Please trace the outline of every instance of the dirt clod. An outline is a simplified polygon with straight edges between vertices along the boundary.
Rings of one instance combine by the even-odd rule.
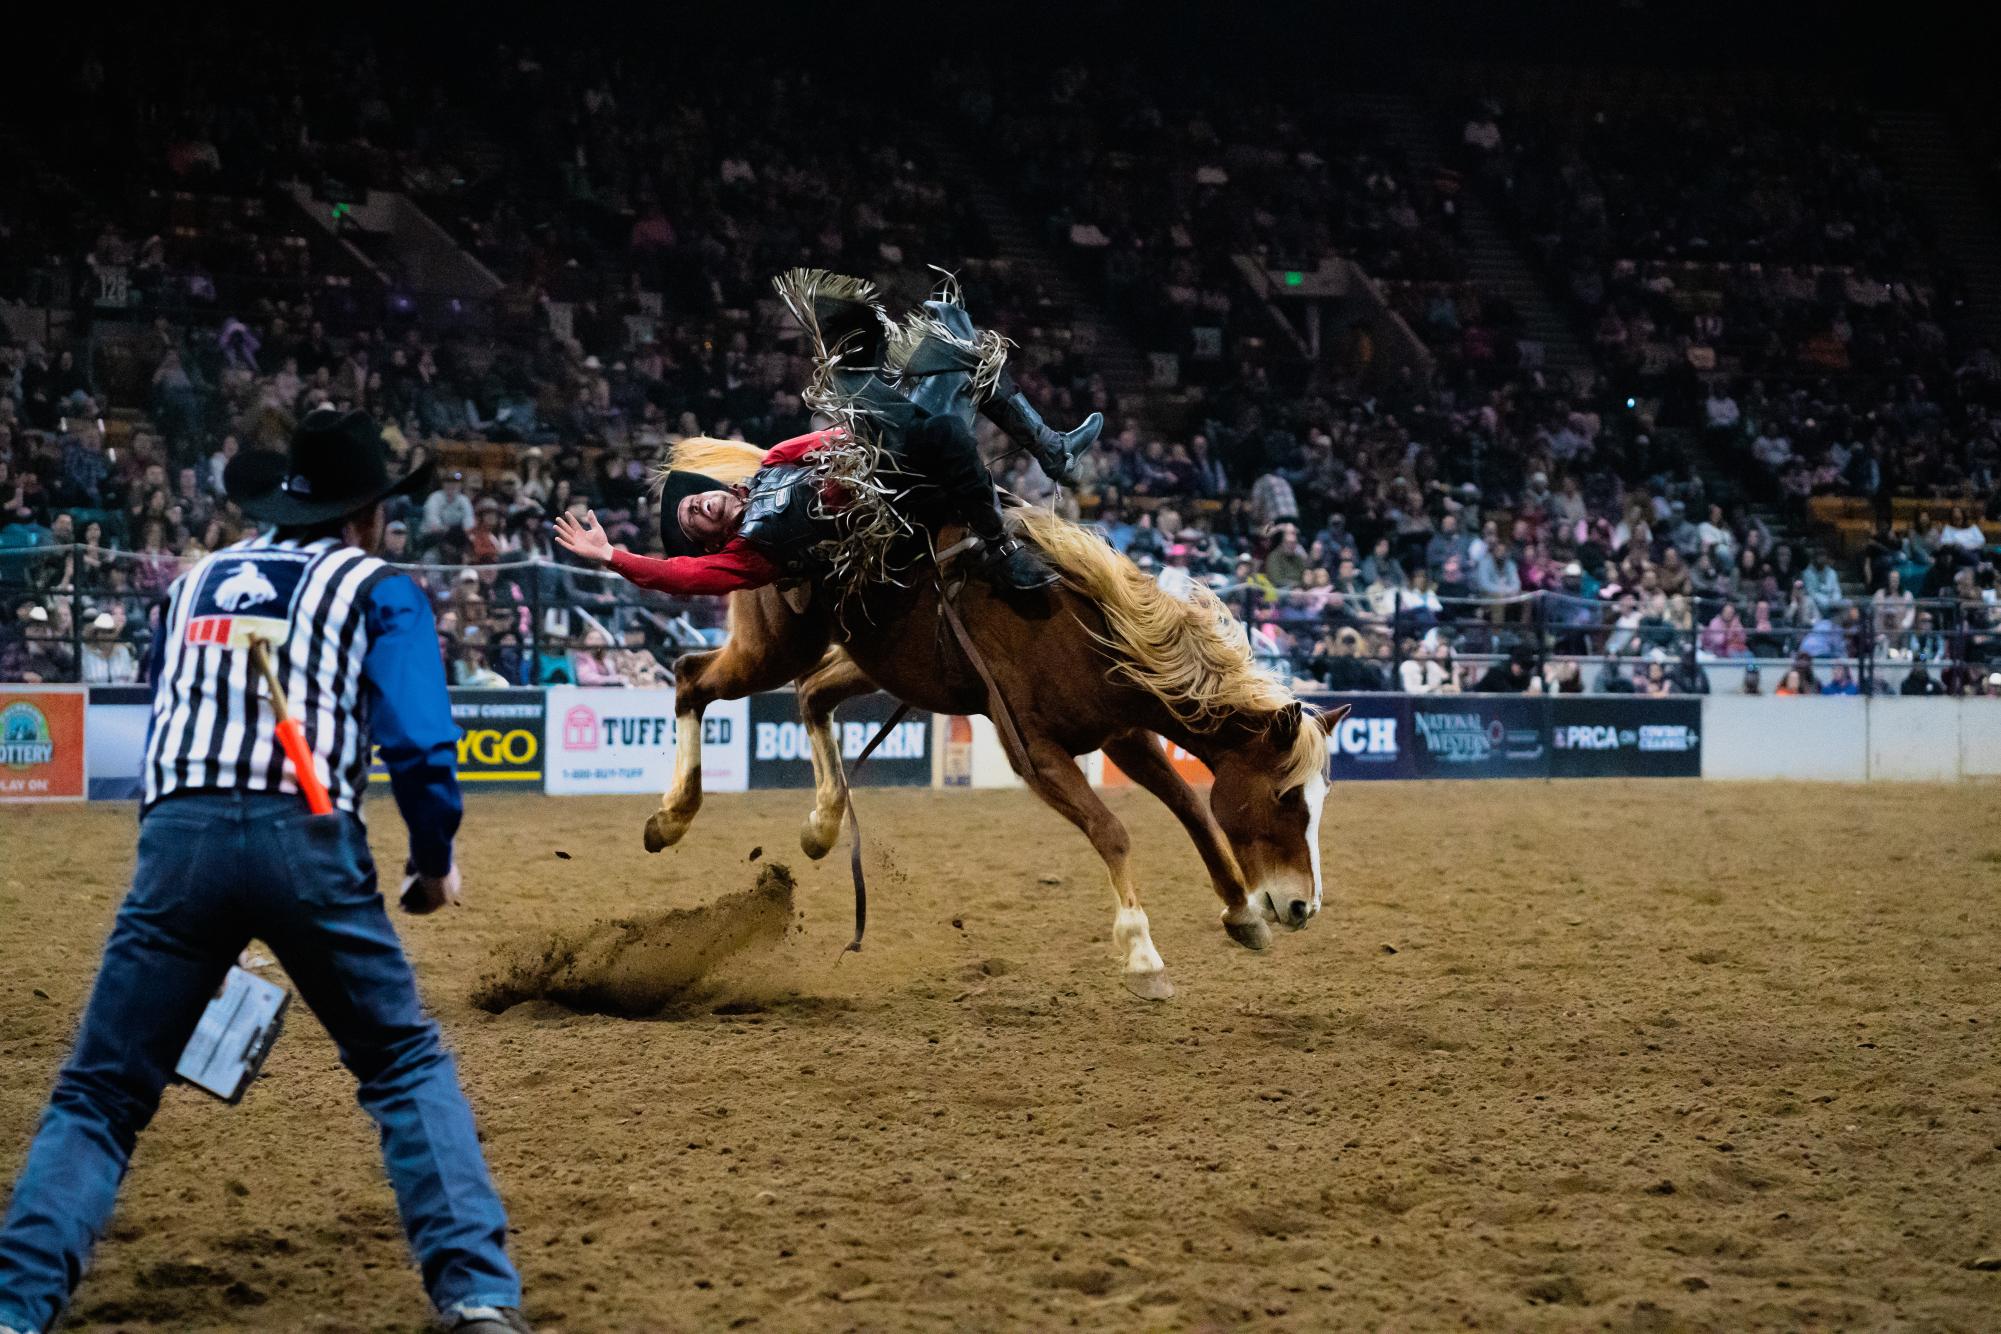
[[[708,995],[703,985],[717,967],[742,951],[781,940],[792,918],[795,882],[789,869],[779,862],[765,865],[754,887],[725,896],[701,907],[598,922],[578,933],[559,933],[542,940],[516,943],[496,971],[481,978],[472,995],[473,1004],[490,1013],[501,1013],[526,1001],[549,1001],[573,1010],[638,1017],[659,1015],[677,1004]]]

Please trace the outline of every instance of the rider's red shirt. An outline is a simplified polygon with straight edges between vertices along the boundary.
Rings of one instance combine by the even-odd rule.
[[[779,578],[779,571],[766,556],[740,537],[734,537],[718,551],[694,557],[654,558],[636,555],[620,549],[614,551],[610,568],[639,586],[676,595],[720,594],[767,585]],[[788,439],[765,453],[762,462],[764,466],[794,463],[823,444],[836,428]]]

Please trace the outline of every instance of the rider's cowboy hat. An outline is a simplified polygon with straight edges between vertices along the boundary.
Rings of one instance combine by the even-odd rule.
[[[429,462],[400,478],[390,476],[390,448],[376,425],[364,411],[342,412],[328,405],[310,411],[294,430],[287,453],[242,451],[225,468],[223,481],[226,494],[249,518],[282,526],[318,524],[345,517],[390,496],[419,489],[429,482],[433,470]]]
[[[694,471],[677,469],[665,473],[659,503],[660,525],[663,548],[669,557],[684,557],[705,554],[706,549],[685,532],[679,522],[679,504],[688,497],[706,492],[731,489],[726,483]]]

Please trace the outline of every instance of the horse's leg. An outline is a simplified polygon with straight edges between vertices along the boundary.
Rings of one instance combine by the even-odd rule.
[[[769,590],[760,590],[754,603],[745,607],[743,593],[733,597],[730,612],[730,636],[722,648],[683,656],[675,665],[676,761],[674,781],[645,827],[644,841],[648,852],[657,852],[679,841],[701,807],[701,716],[709,703],[780,687],[816,662],[826,647],[826,629],[802,618],[790,616]]]
[[[1129,862],[1130,842],[1128,832],[1092,789],[1071,755],[1055,742],[1039,737],[1025,741],[1029,749],[1028,765],[1022,776],[1032,790],[1084,832],[1105,863],[1117,904],[1113,937],[1122,954],[1123,981],[1129,990],[1145,999],[1166,999],[1175,993],[1151,939],[1147,917],[1140,905]]]
[[[878,687],[845,653],[835,649],[797,686],[801,718],[811,742],[815,781],[815,802],[800,831],[801,849],[813,860],[823,858],[838,839],[841,823],[847,807],[848,795],[832,714],[837,704],[875,691]]]
[[[1221,918],[1231,938],[1251,949],[1264,949],[1270,944],[1270,931],[1261,913],[1250,906],[1243,873],[1206,801],[1186,782],[1167,760],[1159,740],[1149,732],[1130,732],[1106,741],[1103,752],[1132,780],[1160,800],[1175,815],[1196,845],[1225,909]]]

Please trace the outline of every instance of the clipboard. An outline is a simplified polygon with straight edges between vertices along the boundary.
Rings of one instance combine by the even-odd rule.
[[[209,1002],[174,1071],[179,1079],[231,1105],[237,1104],[256,1077],[281,1031],[291,997],[287,989],[232,965],[218,994]]]

